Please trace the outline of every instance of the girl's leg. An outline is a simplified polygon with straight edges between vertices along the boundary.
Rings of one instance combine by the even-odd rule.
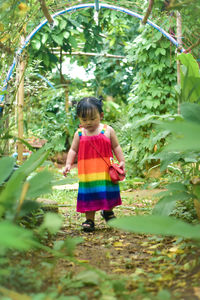
[[[105,220],[107,222],[114,218],[115,218],[114,211],[113,213],[113,208],[109,210],[105,210],[101,211],[101,215]]]
[[[82,227],[85,232],[90,232],[94,231],[95,227],[94,220],[95,215],[95,211],[89,211],[85,213],[86,219],[86,221],[82,223]]]
[[[89,219],[93,221],[94,222],[95,215],[95,211],[89,211],[85,213],[86,219],[88,220]]]

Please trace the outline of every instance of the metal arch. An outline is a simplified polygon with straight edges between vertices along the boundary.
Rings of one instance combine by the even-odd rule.
[[[12,75],[12,73],[15,67],[17,62],[17,58],[20,56],[24,49],[28,44],[33,37],[42,27],[48,23],[49,22],[45,19],[29,34],[25,40],[24,44],[18,49],[15,56],[13,60],[13,62],[8,71],[6,79],[4,81],[4,85],[1,91],[6,91],[8,83]],[[106,9],[114,10],[128,14],[141,20],[143,19],[143,16],[139,14],[129,10],[125,8],[120,7],[107,4],[99,4],[99,8],[108,8]],[[58,12],[52,15],[53,18],[68,12],[72,12],[77,10],[92,7],[90,8],[95,8],[95,4],[93,3],[90,3],[86,4],[82,4],[74,6]],[[179,47],[179,44],[176,39],[173,38],[170,34],[160,27],[154,23],[149,20],[147,20],[147,24],[148,24],[159,31],[167,38],[177,47]],[[4,98],[4,95],[0,95],[0,102],[2,102]],[[181,51],[185,51],[183,47]]]

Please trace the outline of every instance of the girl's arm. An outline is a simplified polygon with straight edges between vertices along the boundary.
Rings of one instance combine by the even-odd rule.
[[[125,159],[123,153],[123,152],[120,145],[119,144],[117,137],[113,128],[111,126],[110,129],[110,137],[112,149],[116,157],[119,162],[119,166],[125,171]]]
[[[77,154],[78,153],[79,143],[80,137],[79,139],[78,131],[77,131],[74,136],[71,147],[68,153],[66,161],[66,164],[64,168],[63,174],[65,175],[70,171]]]

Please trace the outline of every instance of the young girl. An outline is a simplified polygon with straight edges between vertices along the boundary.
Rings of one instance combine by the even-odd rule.
[[[119,162],[120,168],[125,169],[125,162],[122,150],[118,142],[115,132],[111,126],[101,124],[101,121],[103,117],[102,102],[94,97],[85,97],[77,104],[77,114],[80,120],[81,128],[75,133],[72,144],[67,156],[66,165],[64,169],[64,175],[70,171],[76,156],[78,153],[78,165],[79,187],[77,202],[77,212],[85,213],[86,220],[82,225],[83,230],[88,232],[93,231],[95,227],[94,220],[96,211],[101,210],[102,217],[107,221],[115,217],[113,210],[114,207],[121,204],[119,185],[112,182],[108,171],[109,169],[107,163],[102,159],[104,158],[109,165],[114,153]],[[100,152],[103,158],[99,154]]]

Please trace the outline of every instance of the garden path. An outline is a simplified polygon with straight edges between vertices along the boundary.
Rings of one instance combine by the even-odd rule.
[[[97,268],[107,273],[113,278],[116,278],[125,285],[122,294],[135,295],[136,299],[144,299],[136,296],[139,290],[144,295],[155,295],[147,299],[187,299],[191,300],[200,299],[200,268],[199,264],[200,248],[191,242],[176,238],[136,234],[124,232],[109,227],[101,217],[99,213],[96,214],[96,229],[94,233],[85,233],[81,231],[80,225],[84,219],[82,215],[75,212],[75,204],[68,207],[60,207],[59,210],[65,219],[64,225],[62,229],[57,235],[56,239],[61,241],[67,237],[74,238],[82,238],[82,242],[76,246],[75,257],[81,265],[61,259],[59,260],[55,269],[57,274],[68,271],[74,276],[84,269],[88,262],[93,268]],[[155,195],[162,190],[157,189],[151,190],[146,190],[138,189],[133,191],[125,191],[121,193],[123,201],[123,205],[116,208],[115,211],[117,217],[126,215],[145,214],[149,212],[156,201]],[[161,289],[164,290],[164,294],[161,293],[161,298],[153,298],[157,294],[158,296]],[[85,287],[90,286],[92,278],[86,278],[87,283]],[[92,286],[96,290],[95,284],[91,284],[90,291]],[[121,297],[115,299],[130,299]]]

